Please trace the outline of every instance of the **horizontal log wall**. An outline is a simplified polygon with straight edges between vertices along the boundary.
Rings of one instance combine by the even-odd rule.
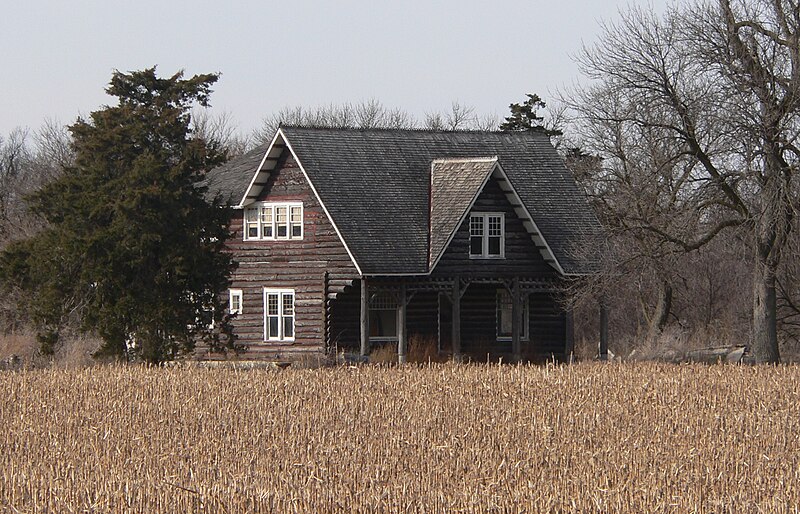
[[[258,201],[280,202],[285,201],[301,201],[303,205],[303,240],[243,241],[243,210],[236,211],[230,228],[232,234],[227,246],[239,265],[232,275],[231,288],[243,290],[243,313],[233,321],[237,343],[249,346],[242,358],[292,359],[307,354],[319,354],[325,351],[324,338],[325,307],[324,290],[324,273],[337,277],[356,277],[357,273],[345,248],[294,159],[286,149],[275,169],[271,174]],[[295,340],[291,342],[264,342],[264,308],[263,287],[295,290]]]

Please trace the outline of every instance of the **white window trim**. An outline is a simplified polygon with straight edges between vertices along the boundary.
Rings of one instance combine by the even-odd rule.
[[[470,242],[468,249],[470,259],[505,259],[505,213],[501,212],[472,212],[469,216],[469,236]],[[499,216],[501,225],[500,246],[500,255],[488,255],[489,243],[489,218]],[[482,253],[478,255],[471,253],[471,222],[473,218],[483,218],[483,224],[482,247]]]
[[[243,241],[272,241],[295,240],[302,240],[304,236],[304,210],[302,202],[256,202],[249,205],[243,209]],[[272,214],[272,235],[269,237],[263,237],[263,232],[261,218],[261,209],[265,207],[271,208]],[[278,237],[277,207],[285,207],[287,212],[286,219],[286,236]],[[300,236],[292,236],[291,209],[300,207]],[[250,237],[248,227],[247,214],[254,209],[257,214],[257,237]]]
[[[240,289],[229,289],[229,314],[242,314],[243,308],[243,291]],[[234,310],[234,298],[238,298],[239,304],[239,308]]]
[[[520,328],[520,341],[529,341],[529,327],[530,329],[529,316],[530,307],[529,300],[529,296],[523,294],[521,299],[522,315],[522,325]],[[505,289],[498,289],[496,293],[496,299],[495,312],[496,318],[495,322],[496,332],[496,341],[512,341],[513,337],[511,336],[503,336],[499,335],[500,331],[500,320],[498,315],[500,296],[501,292],[504,291],[511,296],[511,294]]]
[[[295,341],[296,331],[296,295],[294,289],[285,289],[269,288],[265,287],[263,290],[263,304],[264,328],[263,340],[266,342],[280,341],[285,342],[291,342]],[[269,335],[268,294],[278,294],[278,329],[279,333],[277,337]],[[292,300],[292,337],[284,337],[284,329],[283,322],[284,318],[283,307],[283,294],[292,294]]]

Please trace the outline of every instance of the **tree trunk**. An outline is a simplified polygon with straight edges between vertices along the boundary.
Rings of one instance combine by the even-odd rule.
[[[756,263],[753,284],[754,301],[753,306],[753,327],[752,340],[750,349],[753,361],[757,363],[780,363],[777,334],[776,290],[775,283],[775,268],[769,264],[766,257],[758,254]]]
[[[658,301],[654,312],[650,319],[647,338],[650,343],[656,341],[666,326],[671,310],[672,299],[673,291],[671,285],[665,279],[661,284]]]

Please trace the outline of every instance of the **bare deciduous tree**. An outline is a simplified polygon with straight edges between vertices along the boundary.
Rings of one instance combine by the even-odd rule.
[[[798,201],[797,168],[800,155],[797,146],[800,130],[800,13],[795,0],[719,0],[718,4],[702,3],[672,7],[662,19],[637,8],[626,13],[618,24],[606,26],[598,44],[583,51],[578,62],[594,84],[577,93],[570,105],[579,113],[582,136],[605,161],[603,180],[648,192],[642,196],[658,208],[652,213],[639,201],[622,217],[629,228],[652,234],[664,250],[690,252],[702,247],[727,229],[738,226],[748,227],[753,251],[753,295],[751,353],[757,362],[776,362],[780,359],[777,336],[776,276],[794,225]],[[645,146],[632,156],[631,150],[639,137]]]
[[[355,104],[347,103],[339,105],[331,105],[314,108],[294,107],[286,107],[263,119],[261,128],[254,133],[253,139],[261,144],[269,141],[273,136],[279,125],[298,125],[316,127],[346,128],[361,128],[365,129],[376,128],[413,128],[416,124],[414,118],[407,113],[399,109],[389,109],[376,100],[372,99]]]
[[[251,144],[250,138],[240,135],[235,127],[233,116],[227,111],[220,114],[214,114],[206,108],[195,108],[192,113],[192,132],[205,141],[220,145],[229,157],[241,155],[251,148]]]

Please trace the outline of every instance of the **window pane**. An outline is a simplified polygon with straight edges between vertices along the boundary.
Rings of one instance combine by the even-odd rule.
[[[241,313],[241,293],[237,291],[235,292],[232,291],[230,295],[230,302],[229,309],[231,314],[236,313]]]
[[[393,309],[394,310],[371,310],[369,324],[370,336],[375,337],[397,337],[397,311]]]
[[[279,338],[279,318],[276,316],[270,316],[268,322],[268,338]]]
[[[476,255],[478,256],[483,254],[482,246],[482,242],[483,240],[482,236],[472,236],[470,239],[470,255]]]
[[[470,236],[479,236],[483,235],[483,216],[471,216],[470,221]]]
[[[287,224],[288,220],[287,213],[287,206],[279,206],[275,208],[276,224],[276,229],[277,237],[287,237]]]
[[[501,255],[501,237],[489,237],[488,242],[488,255],[497,256]]]
[[[248,224],[247,233],[248,234],[248,238],[258,238],[258,225],[256,224]]]
[[[258,213],[257,209],[253,208],[249,208],[245,210],[245,220],[247,221],[254,222],[258,221]]]
[[[502,236],[502,216],[488,216],[488,236]]]
[[[295,206],[291,207],[291,219],[292,223],[301,223],[302,221],[302,208],[299,206]]]
[[[293,294],[289,293],[285,293],[282,295],[283,309],[283,316],[294,315],[294,308],[293,301],[294,303],[294,298]]]
[[[371,298],[370,303],[370,308],[376,310],[387,309],[395,309],[397,306],[397,300],[395,296],[390,292],[383,291],[377,293]]]
[[[269,293],[267,296],[267,314],[271,316],[277,316],[279,312],[278,309],[278,293]]]
[[[497,335],[501,337],[511,337],[512,333],[512,304],[510,294],[505,290],[498,290],[497,299]]]
[[[268,206],[266,207],[262,207],[261,212],[262,234],[262,238],[273,238],[273,206]]]
[[[283,317],[283,338],[287,339],[294,337],[294,317]]]

